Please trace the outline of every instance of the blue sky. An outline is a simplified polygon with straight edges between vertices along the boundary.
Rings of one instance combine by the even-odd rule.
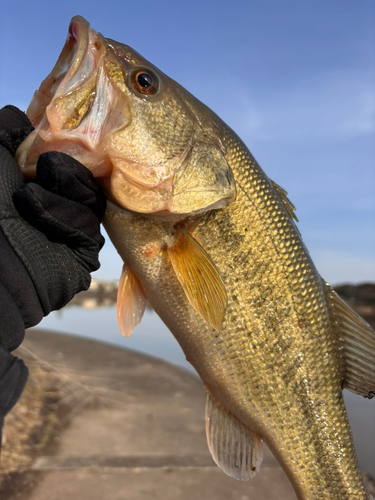
[[[188,1],[97,2],[93,1],[33,2],[3,0],[0,4],[0,106],[11,102],[25,111],[34,91],[53,66],[64,43],[70,18],[77,14],[84,16],[103,35],[130,45],[209,106],[231,126],[246,143],[267,174],[289,192],[290,199],[296,206],[302,236],[322,276],[331,283],[375,280],[375,2],[371,0],[306,0]],[[102,252],[102,267],[96,276],[116,280],[122,265],[109,243]]]

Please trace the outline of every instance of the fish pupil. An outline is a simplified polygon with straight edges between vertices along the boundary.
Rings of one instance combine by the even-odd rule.
[[[140,86],[144,88],[150,88],[152,85],[152,80],[151,76],[145,73],[142,73],[138,75],[137,80]]]

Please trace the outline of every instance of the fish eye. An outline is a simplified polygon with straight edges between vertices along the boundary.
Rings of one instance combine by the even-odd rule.
[[[142,94],[147,95],[154,95],[158,92],[159,88],[159,81],[157,77],[153,72],[148,69],[139,69],[132,74],[132,84],[133,88]]]

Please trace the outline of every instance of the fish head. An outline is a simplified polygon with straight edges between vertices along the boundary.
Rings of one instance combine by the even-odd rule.
[[[125,209],[139,213],[170,217],[177,219],[225,206],[235,199],[235,185],[231,169],[226,159],[226,152],[219,135],[220,124],[216,123],[212,112],[189,93],[130,47],[106,38],[91,28],[88,21],[77,15],[71,21],[66,42],[55,66],[36,92],[26,112],[36,130],[20,145],[16,158],[25,176],[34,177],[38,156],[44,152],[54,150],[65,152],[83,163],[104,187],[108,197]]]

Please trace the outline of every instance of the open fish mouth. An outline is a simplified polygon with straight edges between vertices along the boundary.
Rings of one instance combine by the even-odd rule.
[[[113,89],[102,68],[108,46],[101,34],[92,29],[87,21],[80,16],[75,16],[70,22],[67,39],[56,63],[49,75],[44,79],[31,101],[26,113],[35,129],[22,144],[16,155],[16,159],[26,177],[34,177],[37,158],[42,152],[54,150],[63,151],[86,163],[95,176],[108,176],[111,170],[102,163],[94,151],[106,131],[104,125],[113,103]]]
[[[40,88],[36,92],[27,111],[27,114],[34,127],[38,126],[44,113],[54,97],[58,97],[72,90],[90,75],[93,71],[102,55],[99,51],[101,45],[98,34],[92,29],[87,21],[80,16],[75,16],[71,21],[69,26],[67,39],[59,57],[54,67],[50,73],[41,84]]]

